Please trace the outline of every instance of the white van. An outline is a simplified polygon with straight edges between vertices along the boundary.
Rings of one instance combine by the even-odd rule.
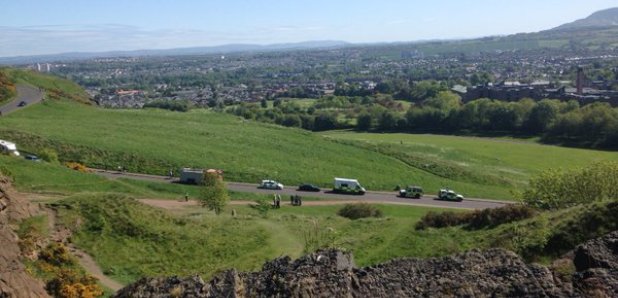
[[[0,153],[15,156],[20,156],[20,154],[16,147],[16,146],[14,143],[2,140],[0,140]]]
[[[361,195],[365,194],[366,191],[364,187],[362,187],[360,183],[355,179],[341,178],[335,178],[333,192],[339,193],[356,194]]]

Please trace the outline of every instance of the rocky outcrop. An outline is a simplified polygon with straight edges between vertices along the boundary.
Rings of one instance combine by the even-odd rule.
[[[204,282],[199,276],[162,278],[144,278],[118,292],[115,297],[408,297],[601,297],[618,297],[618,278],[617,255],[618,231],[601,238],[590,241],[579,246],[569,255],[574,257],[562,259],[578,271],[568,273],[566,278],[562,278],[564,272],[558,274],[555,269],[533,264],[526,264],[517,254],[501,249],[492,249],[484,251],[475,250],[447,257],[428,259],[398,259],[372,267],[356,268],[350,254],[335,250],[319,251],[293,261],[287,256],[266,263],[261,271],[246,273],[229,270],[218,275],[208,282]]]
[[[10,182],[6,177],[0,176],[0,297],[48,297],[42,282],[35,279],[26,272],[26,268],[21,261],[22,255],[18,244],[19,240],[13,229],[12,225],[26,218],[37,214],[39,211],[37,207],[31,204],[24,198],[14,193],[10,186]]]
[[[574,252],[574,264],[577,272],[574,276],[574,285],[577,291],[587,297],[603,297],[604,294],[610,297],[618,297],[618,230],[603,237],[589,241],[577,247]]]

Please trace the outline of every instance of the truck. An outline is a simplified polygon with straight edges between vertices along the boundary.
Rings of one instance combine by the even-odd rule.
[[[418,186],[410,185],[404,189],[400,189],[399,192],[399,197],[406,198],[413,198],[420,199],[423,195],[423,191],[422,187]]]
[[[447,188],[443,188],[445,189],[440,189],[438,193],[438,200],[455,201],[459,202],[463,201],[464,197],[462,195],[458,194],[454,191]]]
[[[223,171],[216,169],[211,169],[203,170],[205,169],[187,168],[182,168],[180,171],[180,183],[187,184],[195,184],[199,185],[203,183],[205,174],[210,174],[217,175],[222,180]]]
[[[338,193],[364,195],[366,191],[364,187],[355,179],[343,178],[334,178],[334,185],[333,192]]]
[[[0,140],[0,153],[13,156],[20,156],[20,154],[16,147],[16,144],[14,143],[3,140]]]
[[[187,184],[200,184],[203,182],[204,178],[204,170],[202,169],[186,168],[182,168],[180,172],[180,183]]]

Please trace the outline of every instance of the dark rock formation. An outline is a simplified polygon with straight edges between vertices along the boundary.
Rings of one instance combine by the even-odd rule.
[[[577,271],[582,271],[593,268],[618,269],[618,230],[603,237],[589,241],[577,247],[574,252],[574,263]]]
[[[574,285],[577,291],[588,297],[618,297],[618,230],[603,237],[589,241],[577,247],[574,252],[574,264],[577,271],[574,276]]]
[[[12,225],[26,218],[37,214],[38,208],[30,203],[25,199],[14,193],[7,178],[0,176],[0,297],[49,297],[45,290],[42,282],[35,279],[27,273],[25,267],[21,261],[22,254],[18,245],[19,240],[13,229]]]
[[[116,297],[332,297],[567,297],[618,297],[618,231],[601,238],[589,241],[579,246],[562,261],[562,267],[578,269],[575,273],[556,272],[558,267],[551,268],[533,264],[526,264],[517,254],[501,249],[492,249],[484,251],[474,250],[453,256],[423,260],[417,259],[399,259],[375,266],[356,269],[351,255],[337,250],[323,250],[291,261],[289,257],[279,258],[265,264],[260,272],[245,273],[229,270],[218,275],[206,284],[199,276],[183,278],[144,278],[118,292]]]

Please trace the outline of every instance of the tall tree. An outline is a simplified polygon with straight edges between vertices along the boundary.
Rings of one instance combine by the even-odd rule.
[[[206,207],[210,210],[214,211],[217,215],[220,214],[223,209],[229,201],[229,196],[227,190],[226,184],[223,180],[222,176],[216,173],[205,172],[202,190],[199,199],[202,206]]]

